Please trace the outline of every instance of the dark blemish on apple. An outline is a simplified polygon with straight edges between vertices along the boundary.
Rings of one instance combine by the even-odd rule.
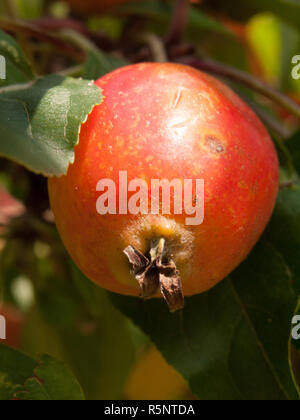
[[[219,154],[219,153],[223,153],[225,152],[225,148],[222,143],[219,139],[213,136],[206,136],[205,139],[205,144],[211,151],[211,152]]]

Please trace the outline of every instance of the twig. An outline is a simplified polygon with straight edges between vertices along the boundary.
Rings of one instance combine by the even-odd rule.
[[[293,187],[293,186],[295,182],[294,180],[289,180],[281,182],[279,186],[280,190],[288,189],[289,188]]]
[[[186,25],[188,20],[188,14],[190,6],[190,0],[175,0],[174,11],[170,29],[165,41],[166,45],[169,46],[173,44],[176,44],[180,42],[185,30]]]
[[[110,51],[116,48],[115,42],[111,39],[103,32],[93,32],[89,30],[85,24],[79,21],[70,18],[64,19],[57,19],[46,17],[42,17],[44,18],[37,19],[31,22],[42,31],[51,32],[62,31],[60,30],[70,29],[80,33],[87,38],[92,39],[100,48],[105,50]]]
[[[77,77],[81,76],[83,69],[84,66],[79,64],[75,66],[67,68],[61,71],[56,73],[62,76],[69,77]]]
[[[211,60],[192,58],[183,58],[185,59],[178,60],[178,62],[189,65],[198,69],[224,77],[236,82],[244,85],[267,97],[300,119],[300,106],[291,99],[266,83],[249,74],[234,68]]]
[[[163,42],[160,37],[152,33],[147,33],[145,34],[144,34],[143,38],[148,45],[152,53],[153,57],[156,62],[167,62],[168,60],[168,56]]]
[[[2,94],[14,92],[27,89],[31,87],[36,81],[36,80],[21,84],[16,84],[7,86],[0,88],[0,94]]]
[[[18,20],[16,21],[0,18],[0,28],[6,31],[18,33],[24,33],[29,36],[39,39],[50,44],[54,45],[56,49],[62,52],[66,55],[71,57],[76,60],[81,61],[86,57],[84,51],[81,51],[62,40],[58,37],[48,34],[41,30],[37,27],[32,24]]]
[[[109,62],[105,55],[92,41],[76,31],[75,31],[71,29],[60,30],[60,34],[63,38],[82,49],[83,51],[87,52],[91,52],[96,55],[99,61],[100,63],[101,61],[102,68],[107,70],[107,72],[111,71],[111,67]]]
[[[16,38],[19,44],[27,58],[28,61],[33,71],[36,73],[36,68],[34,59],[31,48],[28,44],[27,40],[27,36],[23,32],[19,32],[16,34]],[[5,0],[4,2],[6,13],[7,11],[7,16],[13,21],[17,21],[18,17],[18,8],[16,3],[15,0]]]
[[[287,127],[280,121],[278,121],[271,115],[266,111],[260,108],[254,104],[253,103],[249,103],[249,105],[255,112],[260,118],[265,125],[268,126],[271,131],[283,139],[288,139],[292,134],[292,130],[291,130]]]

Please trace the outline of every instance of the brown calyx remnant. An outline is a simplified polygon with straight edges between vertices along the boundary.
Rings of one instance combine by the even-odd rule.
[[[184,299],[180,275],[175,263],[166,251],[166,242],[164,238],[162,238],[157,242],[152,244],[149,254],[149,258],[132,246],[128,246],[124,251],[132,267],[132,272],[141,287],[141,298],[148,299],[155,295],[159,287],[163,296],[167,303],[171,312],[174,312],[184,307]]]

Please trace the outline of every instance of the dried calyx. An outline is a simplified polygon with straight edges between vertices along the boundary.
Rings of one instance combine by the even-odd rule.
[[[157,241],[153,241],[149,254],[146,256],[134,247],[129,245],[124,251],[125,255],[127,256],[132,268],[132,272],[139,284],[141,289],[141,298],[148,299],[154,296],[157,292],[158,288],[160,288],[162,294],[168,305],[171,312],[174,312],[184,307],[184,299],[180,275],[175,263],[166,251],[166,242],[164,238],[162,238]]]

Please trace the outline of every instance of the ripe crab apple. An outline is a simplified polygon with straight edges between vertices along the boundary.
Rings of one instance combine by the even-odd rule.
[[[110,9],[117,6],[130,2],[130,0],[75,0],[67,0],[71,7],[76,13],[78,13],[86,15],[101,13]]]
[[[159,286],[172,311],[183,307],[183,295],[193,295],[206,291],[223,279],[245,259],[264,230],[273,210],[278,188],[278,160],[274,146],[264,126],[248,106],[230,89],[214,78],[187,66],[167,63],[144,63],[120,68],[95,82],[103,91],[104,99],[101,105],[96,106],[81,130],[79,143],[75,150],[75,161],[69,168],[66,176],[49,178],[50,198],[58,229],[66,247],[76,263],[87,276],[102,287],[126,295],[159,296]],[[151,211],[152,189],[146,190],[147,194],[139,195],[142,212],[126,211],[123,200],[126,187],[129,201],[136,199],[137,185],[144,188],[139,179],[152,186],[153,180],[180,180],[182,185],[187,180],[204,180],[204,219],[202,224],[187,224],[187,210],[178,215],[174,205],[168,215],[160,202],[159,214]],[[97,207],[105,193],[105,201],[113,204],[103,216]],[[177,188],[170,188],[169,193],[174,204],[184,198]],[[194,205],[203,199],[192,186],[191,192]],[[129,185],[123,179],[119,185],[120,174],[126,172]],[[99,180],[106,180],[107,192],[100,194],[104,189]]]

